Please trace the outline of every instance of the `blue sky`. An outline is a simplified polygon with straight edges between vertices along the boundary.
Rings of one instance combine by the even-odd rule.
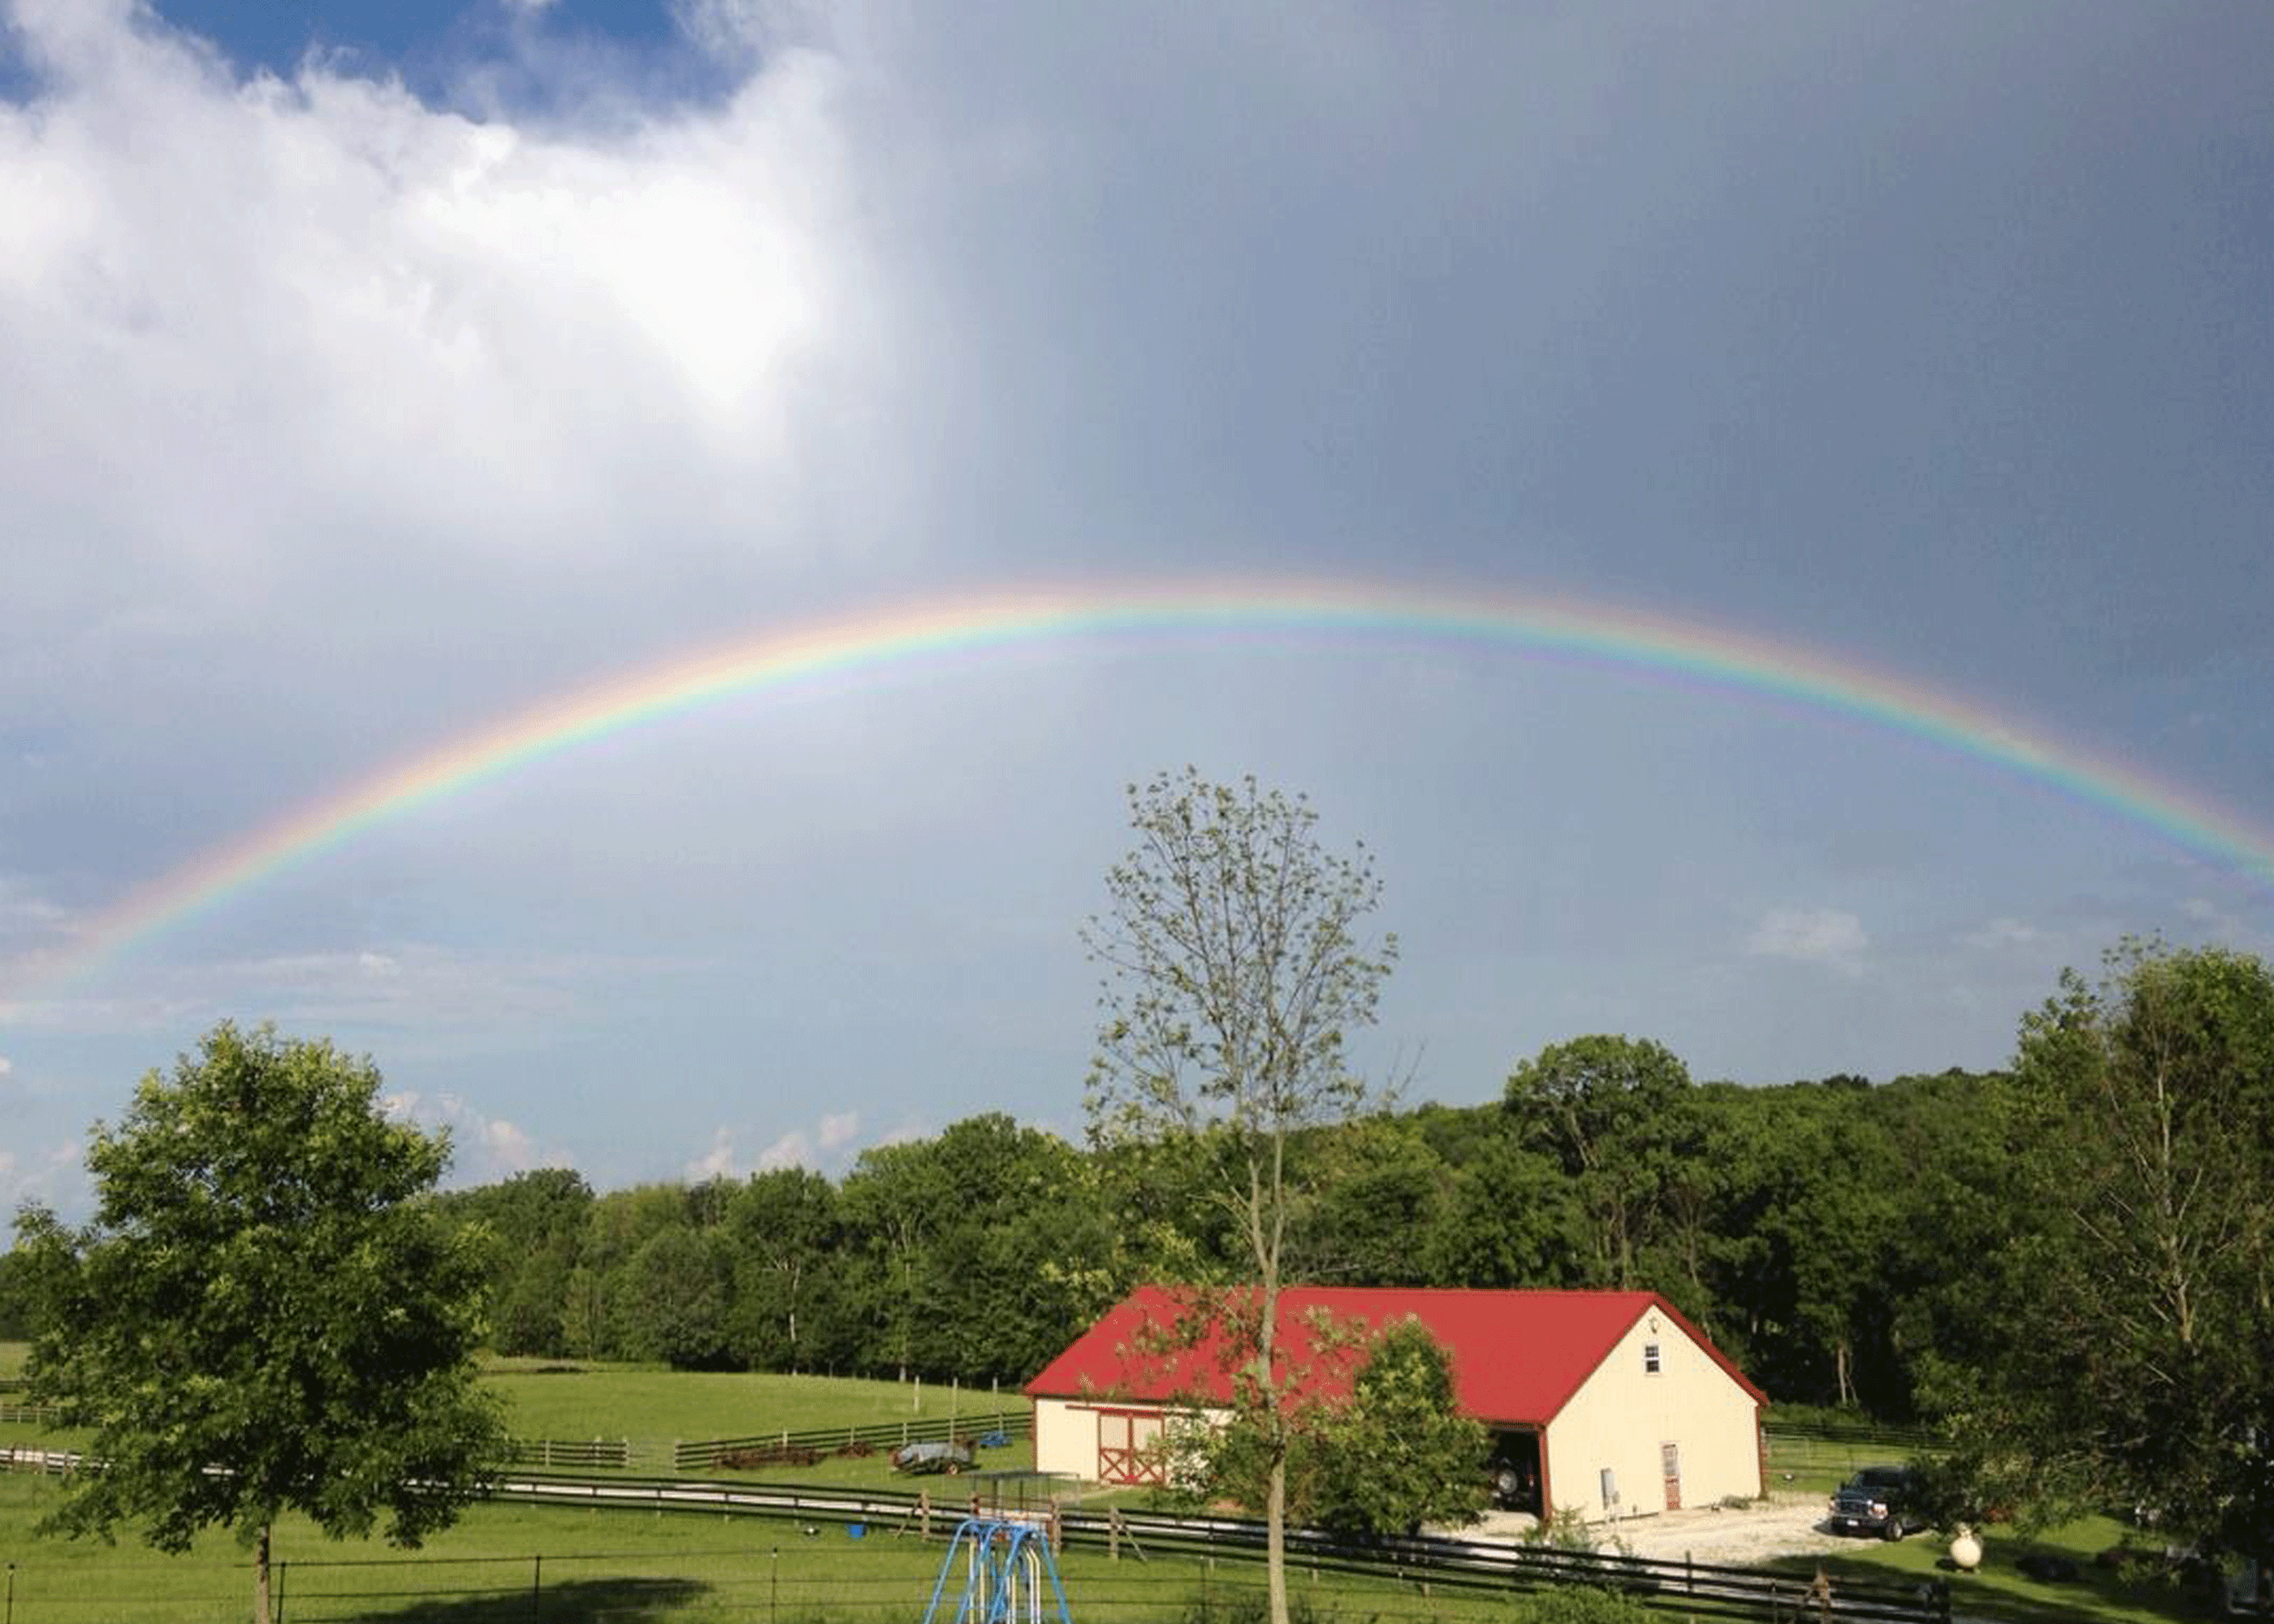
[[[81,1205],[84,1132],[218,1019],[267,1019],[371,1053],[418,1119],[454,1130],[462,1179],[567,1162],[603,1186],[802,1162],[835,1175],[864,1147],[993,1108],[1073,1134],[1096,1011],[1077,935],[1125,841],[1122,785],[1183,762],[1309,791],[1330,840],[1374,849],[1404,956],[1364,1053],[1424,1099],[1481,1101],[1544,1043],[1596,1030],[1657,1037],[1704,1077],[1758,1081],[1999,1064],[2022,1012],[2129,931],[2269,950],[2274,898],[2225,862],[2017,775],[1809,707],[1448,640],[1240,632],[1168,640],[1072,639],[725,703],[547,760],[393,820],[58,981],[119,898],[349,783],[544,698],[717,641],[1020,584],[1302,575],[1585,600],[1801,649],[1928,688],[2273,830],[2274,11],[2257,4],[1255,6],[184,3],[0,0],[0,510],[9,515],[0,659],[0,1198]]]

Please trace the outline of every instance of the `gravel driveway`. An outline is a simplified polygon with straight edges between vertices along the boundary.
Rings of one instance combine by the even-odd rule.
[[[1818,1530],[1826,1510],[1822,1495],[1779,1497],[1733,1509],[1715,1507],[1634,1517],[1593,1525],[1606,1551],[1623,1546],[1639,1558],[1666,1561],[1691,1560],[1721,1566],[1758,1566],[1775,1557],[1853,1549],[1859,1542],[1856,1537],[1835,1535]],[[1476,1531],[1497,1538],[1520,1538],[1534,1520],[1523,1514],[1489,1513]]]

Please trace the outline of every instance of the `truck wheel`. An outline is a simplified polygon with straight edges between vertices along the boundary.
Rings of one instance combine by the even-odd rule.
[[[1883,1540],[1891,1543],[1901,1540],[1904,1531],[1902,1523],[1899,1515],[1891,1515],[1883,1523],[1881,1532]]]

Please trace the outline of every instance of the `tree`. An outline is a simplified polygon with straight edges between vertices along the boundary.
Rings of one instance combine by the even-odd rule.
[[[1332,1134],[1308,1136],[1297,1160],[1297,1172],[1320,1192],[1304,1212],[1301,1230],[1291,1238],[1290,1261],[1302,1278],[1313,1282],[1344,1280],[1374,1286],[1434,1284],[1439,1249],[1434,1240],[1445,1229],[1449,1174],[1442,1159],[1409,1122],[1386,1117],[1354,1123]]]
[[[813,1306],[817,1295],[825,1299],[827,1264],[839,1241],[840,1224],[836,1191],[823,1176],[802,1168],[782,1168],[754,1175],[738,1192],[729,1222],[736,1255],[736,1342],[748,1368],[794,1372],[813,1368]]]
[[[1636,1260],[1685,1133],[1691,1086],[1687,1069],[1672,1052],[1653,1041],[1596,1034],[1551,1046],[1518,1067],[1507,1084],[1506,1106],[1529,1138],[1561,1159],[1591,1217],[1595,1254],[1594,1285],[1629,1289],[1638,1283]]]
[[[36,1208],[19,1217],[19,1236],[45,1274],[50,1301],[27,1368],[34,1398],[63,1406],[67,1425],[93,1428],[89,1449],[103,1467],[72,1478],[50,1528],[108,1538],[119,1522],[139,1523],[152,1545],[179,1552],[207,1525],[230,1526],[255,1552],[255,1619],[269,1620],[269,1532],[280,1512],[299,1510],[333,1538],[367,1537],[383,1514],[387,1538],[408,1547],[449,1523],[501,1453],[504,1433],[496,1401],[477,1389],[470,1358],[478,1341],[484,1269],[480,1237],[447,1222],[426,1198],[447,1163],[447,1141],[384,1116],[376,1070],[322,1043],[222,1025],[166,1077],[152,1071],[117,1127],[96,1124],[87,1162],[99,1199],[94,1223],[73,1232]]]
[[[681,1224],[658,1230],[633,1255],[627,1274],[626,1301],[632,1306],[636,1335],[632,1349],[639,1357],[661,1360],[675,1370],[721,1370],[733,1365],[730,1309],[732,1258],[730,1245],[720,1229]]]
[[[1458,1410],[1449,1355],[1419,1320],[1409,1319],[1386,1327],[1374,1342],[1370,1356],[1357,1375],[1350,1405],[1329,1423],[1320,1444],[1326,1458],[1316,1473],[1319,1522],[1339,1534],[1367,1538],[1411,1533],[1424,1524],[1465,1525],[1480,1518],[1487,1499],[1486,1465],[1490,1440],[1485,1426]]]
[[[437,1201],[448,1215],[463,1223],[478,1223],[487,1232],[491,1335],[499,1352],[558,1357],[569,1352],[563,1311],[569,1297],[569,1282],[588,1225],[595,1195],[582,1176],[570,1169],[550,1168],[522,1172],[501,1183],[444,1194]]]
[[[1087,1102],[1094,1141],[1171,1137],[1196,1140],[1211,1154],[1212,1196],[1231,1212],[1255,1289],[1220,1296],[1224,1312],[1239,1314],[1253,1357],[1247,1375],[1260,1406],[1268,1583],[1271,1624],[1288,1624],[1284,1562],[1290,1376],[1273,1343],[1293,1194],[1288,1160],[1291,1135],[1359,1114],[1377,1094],[1347,1064],[1345,1034],[1374,1021],[1380,989],[1396,958],[1395,937],[1365,941],[1359,933],[1381,891],[1363,845],[1350,857],[1323,850],[1307,800],[1261,789],[1251,776],[1235,786],[1209,783],[1189,767],[1127,789],[1134,848],[1108,872],[1109,908],[1082,930],[1089,955],[1108,972],[1100,988],[1103,1019]]]
[[[2255,957],[2127,941],[2109,955],[2098,985],[2066,972],[2058,996],[2022,1022],[2007,1140],[2030,1228],[1995,1259],[2007,1312],[2003,1345],[1993,1345],[1951,1408],[1954,1437],[1989,1485],[2055,1511],[2072,1506],[2152,1506],[2173,1531],[2257,1552],[2274,1541],[2274,1364],[2266,1333],[2274,1320],[2274,974]]]

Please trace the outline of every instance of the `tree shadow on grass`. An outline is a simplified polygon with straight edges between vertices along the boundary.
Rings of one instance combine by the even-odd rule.
[[[459,1598],[427,1597],[406,1599],[398,1605],[343,1613],[320,1612],[321,1603],[312,1598],[304,1607],[290,1607],[287,1616],[297,1624],[656,1624],[690,1606],[712,1590],[712,1585],[686,1579],[625,1577],[546,1583],[534,1598],[527,1590]]]
[[[2099,1568],[2072,1547],[2006,1536],[1986,1554],[1980,1575],[1968,1575],[1939,1562],[1931,1575],[1917,1575],[1866,1557],[1828,1555],[1779,1558],[1764,1566],[1803,1578],[1823,1570],[1836,1584],[1844,1577],[1883,1584],[1916,1583],[1931,1576],[1950,1584],[1953,1613],[1959,1617],[1998,1620],[2005,1624],[2145,1624],[2149,1620],[2193,1620],[2206,1615],[2199,1590],[2151,1577],[2121,1575]],[[2075,1566],[2074,1578],[2050,1581],[2033,1577],[2017,1567],[2022,1559],[2031,1555],[2066,1558]]]

